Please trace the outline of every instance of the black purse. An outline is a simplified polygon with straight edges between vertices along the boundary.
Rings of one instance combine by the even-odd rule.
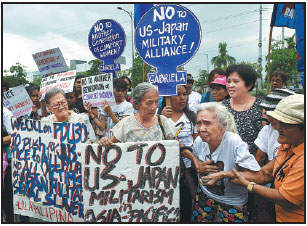
[[[274,217],[275,220],[276,218],[275,203],[272,202],[268,200],[266,200],[266,211],[270,216]],[[276,170],[273,177],[273,180],[271,184],[270,188],[275,188],[275,179],[278,173],[284,165],[294,154],[295,153],[292,153]]]

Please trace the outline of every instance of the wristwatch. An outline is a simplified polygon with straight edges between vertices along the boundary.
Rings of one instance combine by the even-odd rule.
[[[257,183],[253,182],[250,182],[247,187],[247,189],[249,192],[253,192],[253,186]]]

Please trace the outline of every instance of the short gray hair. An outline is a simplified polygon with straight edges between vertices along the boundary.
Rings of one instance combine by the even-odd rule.
[[[50,98],[54,96],[59,93],[62,93],[65,98],[65,93],[62,89],[55,87],[54,87],[50,89],[46,92],[45,97],[46,104],[48,104],[49,106],[50,102]]]
[[[153,85],[152,84],[147,82],[144,82],[139,84],[134,88],[133,93],[133,106],[136,110],[136,106],[138,106],[141,102],[143,98],[144,95],[148,92],[152,90],[156,90],[157,92],[157,88]]]
[[[220,128],[226,131],[237,133],[237,130],[234,118],[232,114],[227,110],[227,108],[220,103],[216,102],[206,102],[208,103],[203,103],[198,105],[197,112],[197,116],[199,112],[206,110],[214,114],[215,114],[217,120]]]

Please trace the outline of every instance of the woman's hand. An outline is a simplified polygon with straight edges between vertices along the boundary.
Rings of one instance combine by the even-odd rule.
[[[242,176],[239,172],[234,169],[232,169],[233,175],[234,173],[234,178],[230,180],[232,183],[245,187],[247,187],[250,182],[251,181],[246,180],[245,177]]]
[[[107,148],[113,144],[111,140],[107,137],[105,136],[106,137],[102,137],[98,142],[98,144],[104,146],[106,148]]]
[[[172,107],[170,106],[165,106],[162,111],[161,115],[163,115],[169,118],[173,117],[172,116]]]
[[[218,172],[218,167],[214,165],[211,165],[214,163],[213,160],[207,161],[200,161],[199,159],[195,158],[193,162],[194,165],[198,173],[206,174],[209,173],[214,173]]]
[[[204,176],[201,178],[200,179],[200,183],[204,185],[205,186],[212,186],[216,184],[216,183],[224,178],[223,175],[223,171],[220,172],[214,173],[213,173],[206,176]]]
[[[112,111],[111,107],[110,106],[106,100],[103,100],[102,103],[102,107],[105,112],[107,112],[110,116],[110,114]]]
[[[92,104],[88,102],[85,102],[84,105],[85,110],[90,114],[88,115],[92,114],[92,108],[91,110]]]
[[[38,114],[37,109],[37,108],[34,104],[32,107],[32,110],[35,114],[36,116]]]

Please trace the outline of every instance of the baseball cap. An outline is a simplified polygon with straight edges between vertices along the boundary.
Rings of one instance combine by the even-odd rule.
[[[226,86],[227,82],[226,80],[226,76],[224,75],[218,75],[218,76],[213,82],[209,83],[209,85],[216,84],[217,84],[221,85]]]
[[[284,98],[278,103],[275,110],[273,111],[267,111],[267,115],[268,115],[284,123],[291,124],[300,124],[304,123],[304,95],[302,94],[295,94]]]
[[[280,89],[276,89],[272,91],[273,92],[265,96],[260,104],[260,107],[264,108],[265,110],[272,111],[276,108],[277,104],[284,98],[290,95],[294,95],[296,93],[287,89],[281,88]]]

